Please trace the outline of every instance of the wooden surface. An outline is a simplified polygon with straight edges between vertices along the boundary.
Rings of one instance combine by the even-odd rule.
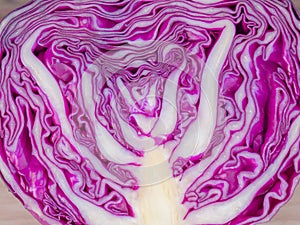
[[[39,225],[39,223],[32,217],[30,213],[26,211],[20,202],[8,191],[6,186],[4,185],[3,181],[0,181],[0,225]],[[264,225],[300,225],[300,186],[299,186],[293,196],[291,200],[285,206],[281,208],[279,212],[270,222],[264,223]]]
[[[9,192],[1,179],[0,181],[0,225],[39,225],[39,223],[26,211],[18,200]],[[290,202],[281,209],[277,215],[273,218],[271,222],[266,223],[265,225],[300,225],[300,187],[298,187],[293,197]],[[0,0],[0,20],[9,12],[24,4],[28,2],[28,0]],[[300,0],[294,0],[297,7],[300,8]]]

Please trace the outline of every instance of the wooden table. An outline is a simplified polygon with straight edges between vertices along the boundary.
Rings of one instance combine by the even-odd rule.
[[[39,225],[39,223],[26,211],[22,205],[7,189],[3,182],[0,179],[0,225]],[[300,225],[300,187],[298,187],[291,201],[281,209],[279,213],[273,218],[271,223],[270,221],[264,225]],[[28,0],[0,0],[0,20],[9,12],[24,4],[28,2]],[[297,7],[300,8],[300,0],[294,0]]]
[[[32,217],[30,213],[25,210],[23,206],[7,189],[3,182],[4,181],[0,181],[0,225],[39,225],[39,223]],[[284,207],[280,209],[279,213],[273,218],[271,222],[266,223],[263,225],[300,225],[300,186],[299,186],[291,200]]]

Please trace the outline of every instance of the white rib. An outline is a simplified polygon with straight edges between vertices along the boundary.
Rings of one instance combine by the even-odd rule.
[[[200,210],[196,210],[190,213],[187,219],[191,224],[195,223],[204,224],[223,224],[228,222],[234,218],[245,210],[255,196],[257,191],[257,187],[262,187],[268,179],[276,174],[278,170],[279,166],[285,158],[289,153],[291,148],[298,148],[296,141],[299,140],[300,128],[300,116],[298,116],[292,124],[288,134],[287,140],[288,140],[286,145],[274,162],[260,177],[249,185],[241,192],[233,198],[227,201],[223,202],[219,202],[212,204],[208,205]]]
[[[59,88],[57,83],[53,77],[50,73],[39,60],[35,57],[31,51],[36,39],[42,31],[42,28],[35,31],[32,35],[24,44],[21,49],[21,59],[23,63],[30,71],[32,75],[35,79],[38,85],[41,89],[47,96],[58,116],[61,125],[61,129],[63,134],[75,147],[80,154],[85,156],[93,165],[104,176],[113,177],[106,170],[95,156],[84,146],[79,144],[74,138],[72,133],[72,129],[64,111],[64,103],[60,88]],[[128,161],[134,162],[136,158],[128,156],[123,158]],[[106,136],[103,135],[103,141],[107,141]],[[105,148],[111,149],[110,145],[106,145]],[[91,107],[88,109],[92,109],[95,107]],[[91,87],[89,82],[89,88]],[[98,124],[97,122],[93,124]],[[118,150],[120,148],[116,147]]]
[[[193,123],[188,129],[177,148],[172,157],[172,161],[176,160],[179,156],[184,157],[189,157],[191,154],[196,155],[205,151],[211,139],[216,123],[218,94],[219,89],[218,84],[218,77],[222,68],[234,37],[235,29],[234,25],[228,19],[210,24],[198,24],[198,26],[202,26],[206,28],[212,27],[217,28],[224,28],[224,29],[218,41],[215,45],[210,54],[205,65],[202,78],[201,87],[201,96],[197,119]],[[187,22],[192,23],[192,20]]]

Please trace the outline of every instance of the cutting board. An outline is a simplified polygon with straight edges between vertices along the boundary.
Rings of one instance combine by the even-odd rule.
[[[39,223],[32,217],[30,213],[26,211],[21,203],[14,197],[12,193],[9,192],[3,181],[0,181],[0,225],[39,225]],[[287,203],[271,221],[264,224],[265,225],[300,225],[300,186],[299,186],[291,200]]]

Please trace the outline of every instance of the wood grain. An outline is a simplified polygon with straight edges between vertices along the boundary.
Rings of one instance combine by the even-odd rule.
[[[27,0],[0,0],[0,20],[10,12],[23,5],[31,1]]]
[[[22,205],[8,190],[4,183],[0,179],[0,225],[39,225],[39,223],[32,217],[30,213],[26,211]],[[272,219],[272,222],[265,223],[265,225],[300,225],[300,187],[298,187],[292,198],[290,202],[280,209],[279,213]],[[0,20],[5,16],[11,11],[30,1],[26,0],[0,0]],[[294,0],[295,5],[300,9],[300,0]]]
[[[8,189],[2,180],[0,182],[0,225],[38,225],[41,223],[38,223],[35,219],[23,206],[13,195],[13,194],[8,191]]]

